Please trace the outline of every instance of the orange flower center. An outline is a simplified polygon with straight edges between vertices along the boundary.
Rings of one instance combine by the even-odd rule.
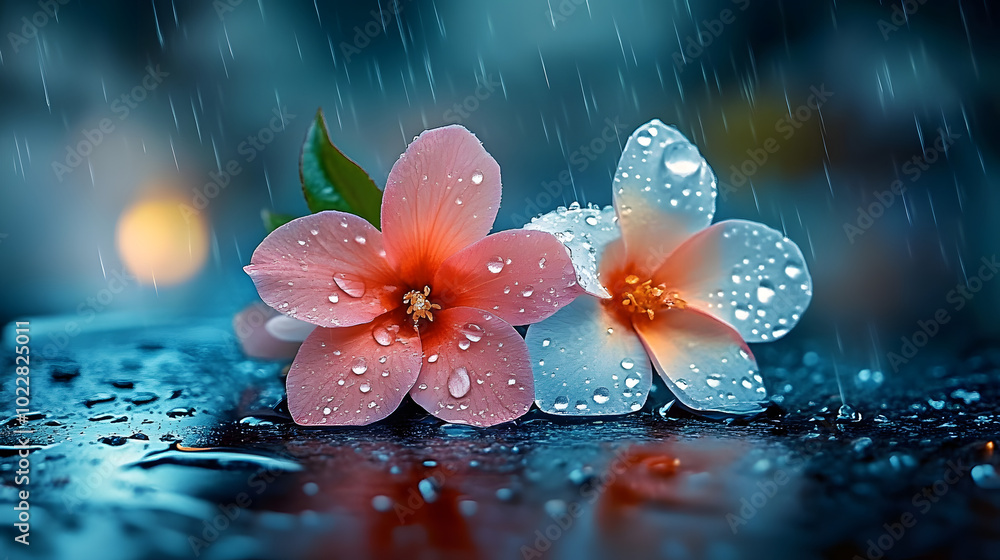
[[[441,309],[440,305],[433,303],[428,299],[432,290],[429,286],[425,286],[422,292],[417,290],[412,290],[403,296],[403,300],[404,304],[408,304],[407,314],[412,316],[415,327],[419,320],[425,318],[429,321],[433,322],[433,316],[432,311],[436,309]]]
[[[625,288],[619,295],[618,299],[625,310],[631,314],[645,314],[651,321],[657,311],[676,308],[683,309],[687,304],[676,291],[668,291],[664,284],[653,286],[651,280],[640,283],[640,278],[634,274],[629,274],[625,279]]]

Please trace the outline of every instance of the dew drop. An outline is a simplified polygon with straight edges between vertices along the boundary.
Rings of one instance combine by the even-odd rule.
[[[371,385],[367,383],[362,383],[359,388],[362,393],[367,393],[371,391]]]
[[[473,173],[471,179],[472,183],[476,185],[480,185],[483,181],[484,177],[483,173],[478,170]]]
[[[634,361],[628,358],[626,358],[622,360],[620,364],[623,369],[627,370],[631,370],[634,366]]]
[[[484,329],[480,326],[473,323],[468,323],[463,330],[464,336],[472,343],[479,342],[482,338],[484,333]]]
[[[366,242],[366,238],[360,235],[359,235],[355,237],[355,242],[363,246]]]
[[[546,260],[544,257],[539,260],[538,265],[540,269],[544,269],[546,264]]]
[[[734,311],[734,315],[736,319],[743,321],[748,319],[750,315],[749,311],[743,307],[739,307]]]
[[[598,404],[603,404],[607,403],[610,399],[610,393],[608,389],[604,387],[599,387],[594,391],[593,396],[593,400]]]
[[[339,300],[339,296],[336,294],[331,294],[328,298],[328,300],[332,303],[337,303]]]
[[[533,287],[529,285],[530,286],[525,286],[523,290],[521,292],[521,296],[524,297],[531,297],[534,291]]]
[[[498,256],[493,258],[487,263],[487,267],[490,272],[496,274],[500,273],[503,269],[504,265],[503,257]]]
[[[327,407],[323,409],[323,413],[324,415],[328,415],[331,413],[331,409],[328,407]]]
[[[543,339],[542,344],[543,347],[547,347],[550,346],[551,342],[551,340],[547,338],[545,339]]]
[[[796,262],[789,261],[785,266],[784,272],[789,278],[794,279],[798,278],[802,273],[802,269]]]
[[[553,405],[554,409],[560,411],[566,410],[569,405],[568,399],[564,396],[559,396],[554,400]]]
[[[394,336],[388,330],[381,326],[377,326],[372,332],[374,340],[381,346],[389,346],[393,342]]]
[[[428,363],[434,363],[439,360],[439,355],[437,354],[433,354],[427,358]]]
[[[588,216],[585,220],[585,221],[588,225],[595,226],[598,224],[598,219],[594,216]]]
[[[466,350],[471,346],[471,342],[468,340],[462,340],[458,342],[458,347],[462,350]]]
[[[763,304],[768,304],[772,300],[775,295],[775,291],[770,284],[766,282],[762,282],[757,289],[757,299]]]
[[[630,377],[625,380],[625,382],[626,386],[630,389],[634,388],[639,384],[640,380],[639,378]]]
[[[358,279],[354,278],[342,273],[334,275],[334,281],[340,289],[350,296],[356,298],[360,298],[365,294],[366,288],[365,283]]]
[[[457,398],[462,398],[468,393],[471,385],[469,376],[467,370],[463,367],[458,367],[450,374],[448,381],[448,390],[452,397]]]
[[[367,366],[366,361],[364,357],[357,357],[352,366],[352,372],[358,375],[364,374],[367,370]]]

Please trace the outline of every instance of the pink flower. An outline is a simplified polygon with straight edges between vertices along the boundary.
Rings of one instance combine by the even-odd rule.
[[[304,340],[286,379],[289,409],[295,421],[303,425],[366,425],[384,418],[394,411],[407,393],[428,412],[448,422],[488,426],[518,418],[529,409],[535,394],[527,347],[511,324],[528,324],[550,316],[580,293],[567,249],[548,233],[514,230],[489,235],[501,201],[501,181],[499,166],[470,132],[457,125],[427,131],[412,142],[389,173],[382,204],[382,233],[358,216],[331,210],[294,220],[271,233],[257,249],[247,270],[265,303],[288,316],[319,326]]]
[[[565,208],[534,220],[526,229],[554,232],[570,249],[582,286],[588,293],[545,321],[531,327],[526,338],[534,363],[538,407],[547,413],[569,415],[614,415],[639,410],[646,400],[654,368],[680,402],[690,408],[711,413],[742,414],[759,412],[767,392],[747,342],[767,342],[780,338],[795,326],[812,298],[812,282],[799,247],[781,233],[759,223],[733,219],[710,225],[715,210],[716,176],[697,148],[675,129],[655,119],[633,132],[624,149],[613,185],[614,208]]]

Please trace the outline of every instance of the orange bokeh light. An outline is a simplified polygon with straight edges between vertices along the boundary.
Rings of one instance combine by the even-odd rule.
[[[208,227],[202,215],[189,207],[181,198],[170,195],[158,195],[145,198],[137,202],[123,212],[117,226],[116,242],[120,256],[126,268],[143,283],[160,286],[177,284],[188,280],[201,269],[208,255]]]

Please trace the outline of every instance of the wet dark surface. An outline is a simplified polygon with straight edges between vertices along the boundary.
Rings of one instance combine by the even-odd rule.
[[[291,424],[283,410],[282,365],[244,359],[225,319],[139,325],[120,323],[74,337],[60,354],[31,362],[32,411],[23,429],[31,430],[30,486],[15,486],[17,418],[6,419],[0,429],[0,551],[12,558],[536,558],[990,558],[1000,549],[1000,479],[995,472],[999,349],[986,347],[953,364],[914,367],[909,378],[856,369],[809,350],[808,342],[794,341],[754,348],[776,404],[753,421],[707,421],[665,404],[671,399],[660,385],[640,414],[562,422],[535,412],[513,424],[485,430],[442,424],[409,403],[385,422],[363,429],[304,429]],[[13,505],[22,489],[30,489],[30,547],[14,544]],[[12,416],[13,382],[7,378],[0,412]],[[35,338],[61,326],[58,319],[33,323]],[[842,408],[837,373],[854,412]]]

